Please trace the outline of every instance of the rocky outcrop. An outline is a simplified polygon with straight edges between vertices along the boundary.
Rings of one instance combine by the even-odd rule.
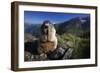
[[[47,54],[39,54],[37,51],[37,47],[35,46],[39,46],[35,44],[39,44],[37,42],[33,43],[34,42],[28,42],[24,44],[27,46],[25,46],[26,50],[25,48],[24,60],[27,61],[38,61],[51,60],[60,60],[71,59],[73,54],[73,50],[74,49],[70,48],[56,47],[58,48],[52,52],[51,52]],[[33,45],[34,44],[36,45]]]

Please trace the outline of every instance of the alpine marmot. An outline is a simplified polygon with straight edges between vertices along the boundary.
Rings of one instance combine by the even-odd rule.
[[[41,36],[40,37],[40,41],[39,46],[40,44],[39,49],[40,54],[41,53],[45,53],[46,54],[53,51],[57,48],[58,41],[57,40],[56,34],[56,30],[52,23],[49,21],[44,21],[40,28]]]

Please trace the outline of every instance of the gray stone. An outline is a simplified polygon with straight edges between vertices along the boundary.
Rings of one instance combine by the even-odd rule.
[[[69,48],[65,53],[62,59],[70,59],[72,57],[73,49],[71,48]]]
[[[60,47],[58,48],[53,52],[49,54],[48,53],[48,58],[51,60],[59,60],[70,59],[72,57],[73,49],[71,48],[64,48]]]

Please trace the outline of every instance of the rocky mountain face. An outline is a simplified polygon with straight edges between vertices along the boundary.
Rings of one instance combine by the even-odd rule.
[[[88,17],[76,17],[78,18],[74,18],[70,20],[59,24],[58,27],[58,34],[71,33],[77,35],[81,35],[86,33],[90,31],[90,18]]]

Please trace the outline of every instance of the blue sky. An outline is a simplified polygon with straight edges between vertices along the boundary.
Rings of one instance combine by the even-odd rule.
[[[90,16],[90,14],[86,14],[72,13],[67,13],[53,12],[44,12],[30,11],[24,11],[24,23],[33,24],[41,24],[44,22],[42,21],[48,20],[54,23],[60,23],[71,19],[77,17],[85,17]]]

